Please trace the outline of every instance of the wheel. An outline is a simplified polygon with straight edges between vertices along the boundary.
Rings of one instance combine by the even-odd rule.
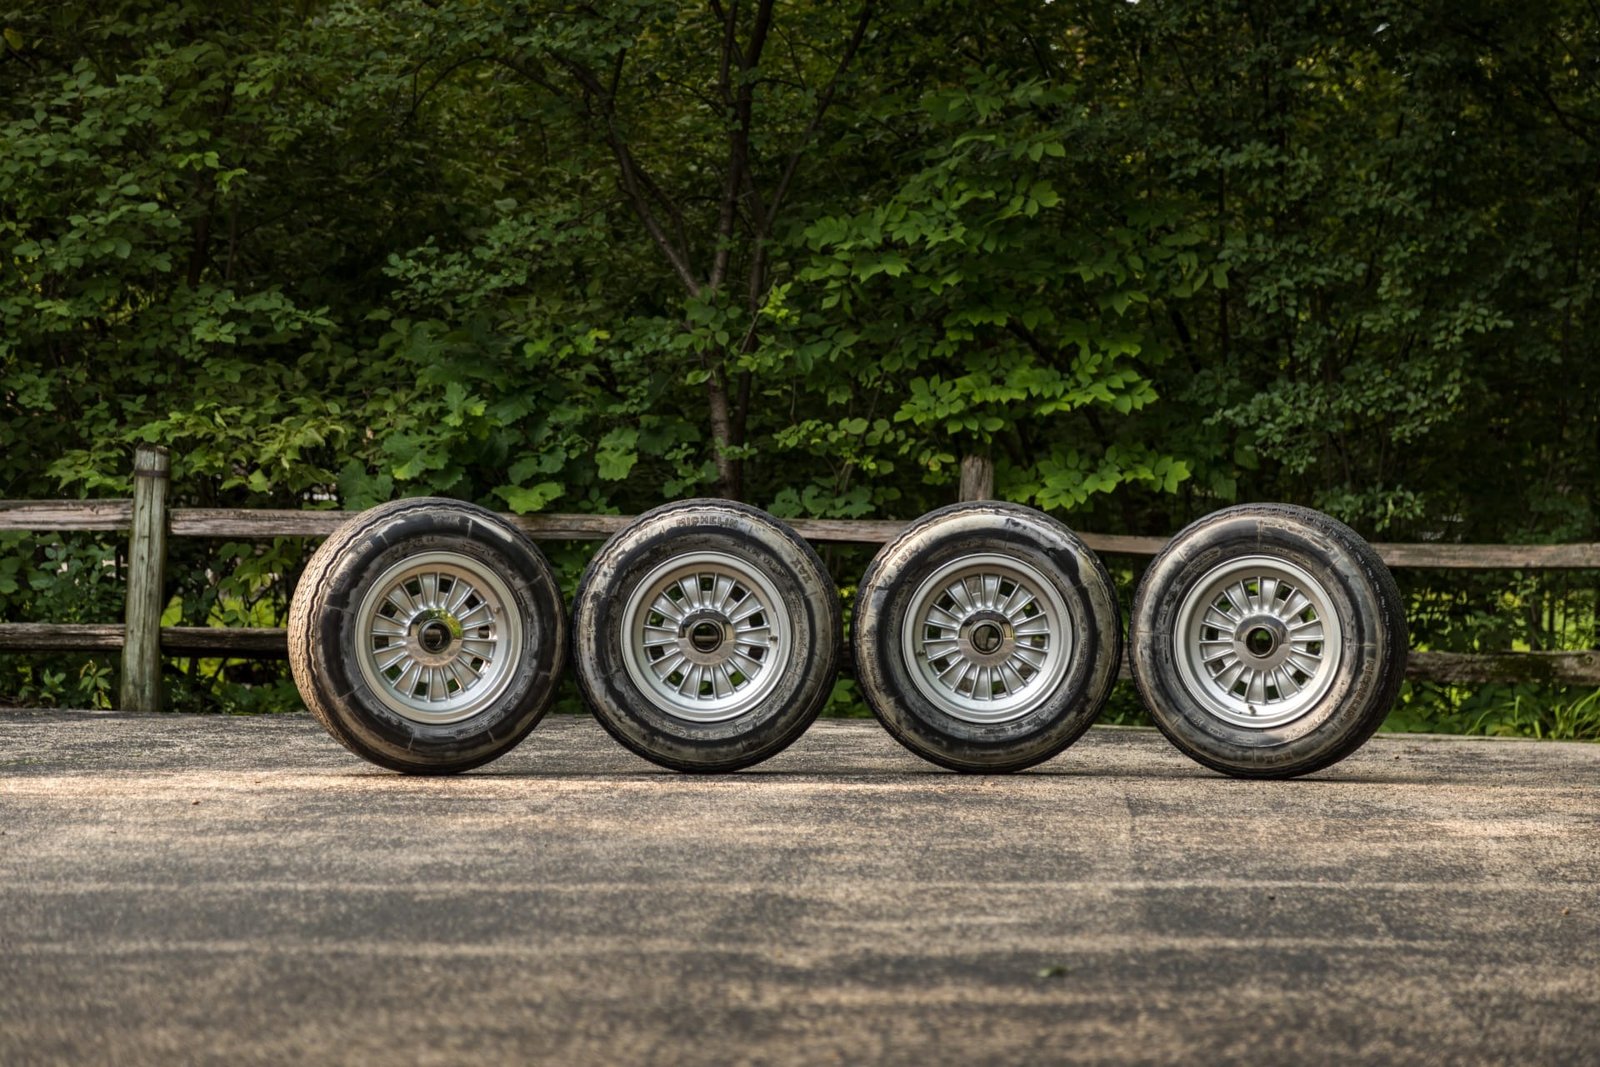
[[[1259,504],[1228,508],[1205,517],[1180,532],[1153,561],[1135,596],[1130,630],[1133,681],[1158,727],[1179,749],[1209,768],[1240,777],[1287,778],[1324,768],[1350,755],[1374,733],[1393,704],[1404,674],[1408,642],[1403,608],[1395,581],[1372,548],[1347,526],[1315,510],[1288,505]]]
[[[530,732],[548,707],[566,660],[565,610],[555,576],[541,553],[525,535],[485,509],[451,500],[419,498],[388,503],[359,514],[323,543],[308,563],[291,606],[288,635],[292,673],[306,706],[334,737],[357,754],[381,766],[410,773],[454,773],[480,765],[508,752]]]
[[[763,761],[792,743],[811,723],[830,694],[837,669],[840,623],[837,591],[814,550],[785,524],[758,509],[723,500],[691,500],[651,510],[611,538],[591,560],[575,596],[573,654],[578,686],[602,725],[624,746],[659,765],[682,771],[728,771]]]
[[[950,506],[925,515],[880,551],[861,580],[853,623],[853,646],[858,684],[871,710],[896,739],[927,760],[958,771],[1015,771],[1053,757],[1082,735],[1102,709],[1116,680],[1121,654],[1121,617],[1112,581],[1098,558],[1063,524],[1027,506],[991,502]]]

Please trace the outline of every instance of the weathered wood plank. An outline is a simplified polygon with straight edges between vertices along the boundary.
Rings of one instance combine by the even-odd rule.
[[[163,627],[160,631],[160,647],[163,655],[226,656],[232,658],[285,658],[287,654],[286,629],[275,628]],[[54,624],[0,623],[0,652],[52,652],[118,650],[124,648],[126,629],[123,624]]]
[[[958,502],[973,502],[994,500],[994,463],[990,457],[970,453],[961,458],[958,488]]]
[[[910,525],[910,521],[894,520],[848,520],[793,519],[785,521],[801,536],[809,540],[842,543],[882,544],[893,539]]]
[[[179,508],[172,511],[171,531],[174,536],[203,537],[326,537],[353,516],[355,512],[257,509],[251,510]],[[607,538],[633,521],[634,516],[548,513],[544,514],[502,516],[537,540],[598,540]],[[909,524],[898,521],[798,519],[790,523],[803,536],[813,540],[880,544],[896,535]]]
[[[171,514],[170,531],[176,537],[254,538],[282,536],[295,537],[326,537],[355,515],[355,512],[284,509],[227,509],[173,508]]]
[[[590,515],[550,513],[552,514],[518,515],[504,514],[503,517],[526,532],[535,540],[604,540],[633,521],[635,516]]]
[[[84,650],[119,650],[124,645],[124,627],[120,624],[54,624],[0,623],[0,651],[9,652],[79,651]]]
[[[160,620],[166,601],[164,594],[165,546],[167,531],[166,501],[169,487],[170,457],[167,448],[147,444],[137,447],[134,459],[134,492],[125,599],[125,624],[119,710],[153,712],[161,708],[161,671]]]
[[[0,530],[47,531],[120,531],[130,528],[132,515],[132,500],[103,500],[99,501],[0,501]]]
[[[1560,652],[1513,652],[1493,654],[1471,654],[1415,651],[1410,654],[1407,670],[1407,678],[1450,684],[1513,683],[1600,685],[1600,651]]]
[[[1600,543],[1580,543],[1545,545],[1512,545],[1396,543],[1381,543],[1373,545],[1389,567],[1489,570],[1591,569],[1600,567]]]
[[[1127,535],[1114,535],[1087,533],[1075,531],[1088,547],[1095,552],[1117,555],[1144,556],[1155,556],[1167,545],[1168,538]]]
[[[287,659],[287,630],[282,628],[163,627],[161,631],[161,647],[165,655],[191,655],[205,657],[264,659]]]
[[[1429,543],[1380,543],[1373,545],[1388,565],[1397,568],[1492,570],[1600,569],[1600,543],[1545,545],[1476,545]],[[328,536],[355,512],[284,509],[221,509],[179,508],[170,510],[172,536],[246,539],[279,536],[318,538]],[[121,530],[131,527],[131,501],[48,502],[0,501],[0,530],[68,531]],[[598,540],[611,536],[635,517],[552,513],[519,516],[506,514],[506,518],[538,540]],[[910,524],[904,520],[850,520],[796,519],[789,522],[807,540],[880,545],[892,539]],[[1169,540],[1163,537],[1078,532],[1093,551],[1146,558],[1157,554]]]

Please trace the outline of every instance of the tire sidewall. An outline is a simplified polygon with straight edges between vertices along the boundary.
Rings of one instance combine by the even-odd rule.
[[[761,761],[787,746],[813,721],[830,694],[836,672],[840,627],[838,600],[830,577],[812,548],[779,521],[758,510],[720,500],[690,500],[649,511],[606,543],[591,561],[574,600],[573,657],[580,689],[600,723],[628,748],[650,760],[678,770],[727,770]],[[655,703],[633,679],[626,667],[628,632],[624,624],[628,602],[643,580],[671,559],[701,552],[723,552],[762,574],[779,594],[776,610],[788,613],[791,651],[775,684],[754,708],[721,722],[696,722],[675,716]]]
[[[1131,622],[1132,670],[1137,687],[1156,724],[1179,748],[1206,765],[1237,774],[1269,776],[1305,773],[1341,759],[1367,739],[1381,722],[1395,696],[1394,657],[1404,658],[1404,624],[1390,577],[1368,545],[1346,526],[1318,512],[1281,505],[1244,506],[1217,512],[1183,530],[1149,568],[1136,594]],[[1175,630],[1183,600],[1217,567],[1244,556],[1265,556],[1294,564],[1313,576],[1326,592],[1340,632],[1339,653],[1328,688],[1301,716],[1277,726],[1257,729],[1230,724],[1210,712],[1183,682],[1177,665],[1183,638]]]
[[[1075,741],[1098,716],[1114,685],[1121,654],[1121,616],[1112,581],[1097,557],[1065,525],[1033,509],[1017,505],[990,503],[956,505],[929,513],[882,550],[862,580],[854,618],[853,640],[858,678],[870,708],[890,733],[913,751],[937,764],[963,771],[1013,771],[1048,759]],[[1062,598],[1073,637],[1067,669],[1049,698],[1020,717],[1003,722],[979,724],[955,717],[918,690],[902,644],[903,623],[923,582],[947,563],[982,553],[1009,556],[1038,570]]]
[[[488,510],[452,501],[424,498],[385,506],[357,517],[358,532],[323,545],[334,557],[306,573],[317,581],[314,588],[304,590],[305,608],[297,617],[315,669],[296,681],[311,687],[325,719],[347,745],[377,763],[409,771],[455,771],[478,765],[505,753],[532,730],[548,708],[564,665],[566,652],[565,609],[553,573],[532,541]],[[377,580],[393,566],[424,552],[452,552],[495,574],[506,584],[522,626],[516,664],[503,690],[489,707],[459,722],[430,724],[407,719],[381,701],[360,669],[359,607]]]

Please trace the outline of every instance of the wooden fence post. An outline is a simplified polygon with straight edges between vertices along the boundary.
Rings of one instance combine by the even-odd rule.
[[[959,502],[970,502],[994,499],[994,463],[989,457],[970,454],[962,457],[960,471]]]
[[[131,524],[120,701],[120,710],[150,712],[161,710],[160,674],[160,620],[164,607],[163,595],[167,519],[166,510],[170,465],[168,449],[152,445],[139,445],[134,456],[134,495]]]

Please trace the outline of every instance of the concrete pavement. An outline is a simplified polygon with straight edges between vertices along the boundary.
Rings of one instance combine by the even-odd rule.
[[[1272,784],[1222,779],[1185,760],[1150,730],[1099,729],[1041,769],[998,779],[950,775],[905,754],[871,722],[821,722],[783,756],[736,776],[691,778],[661,771],[625,753],[587,719],[551,718],[509,757],[463,778],[419,780],[378,771],[344,752],[306,716],[237,718],[0,712],[0,1064],[499,1063],[1591,1063],[1600,1061],[1600,746],[1382,736],[1345,763],[1306,780]]]

